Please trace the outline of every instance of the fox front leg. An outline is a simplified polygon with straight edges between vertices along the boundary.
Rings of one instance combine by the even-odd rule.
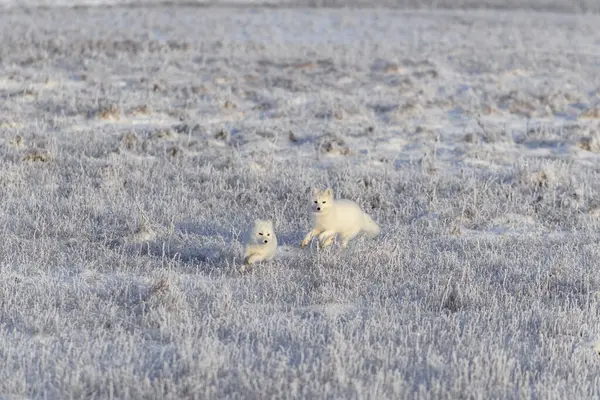
[[[254,264],[259,261],[261,261],[261,258],[257,255],[259,254],[248,254],[243,260],[243,262],[239,270],[240,273],[243,273],[247,271],[248,267]]]
[[[323,231],[314,227],[312,230],[308,232],[301,244],[301,247],[304,248],[308,245],[314,236],[318,235]]]
[[[260,261],[260,256],[256,254],[251,254],[244,259],[244,265],[251,265],[259,261]]]
[[[320,244],[321,247],[324,248],[329,246],[332,244],[336,234],[336,232],[332,231],[323,231],[318,237]]]

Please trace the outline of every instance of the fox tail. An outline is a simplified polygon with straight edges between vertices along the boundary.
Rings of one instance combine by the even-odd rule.
[[[379,226],[369,215],[365,214],[364,215],[364,222],[363,231],[367,233],[369,236],[373,237],[378,236],[381,230]]]

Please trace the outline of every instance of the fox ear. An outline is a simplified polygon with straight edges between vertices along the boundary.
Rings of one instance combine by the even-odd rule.
[[[333,196],[333,189],[330,187],[329,187],[324,191],[324,195],[329,197],[332,196]]]
[[[319,193],[320,192],[318,188],[312,188],[312,196],[317,196]]]

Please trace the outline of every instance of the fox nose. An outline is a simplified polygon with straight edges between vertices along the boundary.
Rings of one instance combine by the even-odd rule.
[[[319,207],[317,207],[317,211],[320,211],[322,209]]]
[[[268,242],[268,240],[265,239],[264,242],[266,245]]]

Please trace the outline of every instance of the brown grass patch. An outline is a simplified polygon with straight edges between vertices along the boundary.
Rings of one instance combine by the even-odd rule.
[[[25,144],[24,141],[23,137],[21,135],[17,135],[10,140],[10,144],[11,146],[19,148],[24,147]]]
[[[121,114],[121,110],[118,106],[114,105],[111,105],[107,107],[100,110],[98,114],[100,118],[105,120],[116,121],[120,119]]]
[[[133,150],[136,146],[138,141],[138,139],[135,133],[131,132],[124,134],[121,140],[121,142],[125,147],[125,148],[129,150]]]
[[[148,105],[146,104],[142,105],[140,105],[128,111],[128,114],[134,116],[143,115],[147,115],[150,113],[150,109]]]
[[[350,148],[341,137],[334,135],[330,134],[326,134],[319,140],[318,144],[320,149],[325,152],[330,154],[349,155],[351,154]]]
[[[600,107],[595,107],[586,110],[580,114],[580,118],[593,119],[600,119]]]
[[[584,150],[596,153],[600,153],[600,144],[598,138],[595,136],[586,136],[581,138],[577,144],[578,147]]]
[[[47,162],[51,160],[52,156],[49,151],[44,149],[34,148],[35,149],[30,149],[25,152],[22,158],[22,161],[41,162]]]
[[[228,100],[223,104],[223,108],[225,109],[232,110],[237,109],[237,105],[232,102]]]

